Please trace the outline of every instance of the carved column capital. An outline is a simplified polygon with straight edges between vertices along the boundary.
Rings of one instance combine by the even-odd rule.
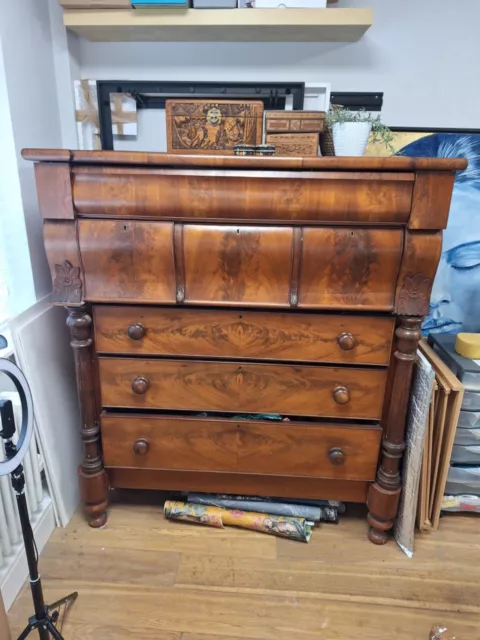
[[[72,339],[70,345],[75,349],[90,347],[92,343],[91,333],[92,327],[92,318],[88,312],[87,314],[87,307],[81,307],[77,308],[68,308],[69,314],[67,320],[67,325],[70,330]]]

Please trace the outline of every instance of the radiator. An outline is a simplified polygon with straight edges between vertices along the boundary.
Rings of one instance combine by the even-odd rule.
[[[0,570],[9,564],[9,556],[13,558],[19,545],[23,545],[20,522],[17,509],[15,493],[11,487],[10,476],[0,476]],[[34,433],[30,447],[23,461],[26,483],[26,497],[30,518],[34,519],[36,514],[41,511],[44,497],[42,478],[43,462],[39,453],[36,438]],[[20,429],[21,419],[21,407],[18,395],[14,392],[1,392],[0,397],[12,400],[14,411],[16,428]],[[4,460],[5,456],[3,440],[0,439],[0,460]],[[14,438],[14,442],[18,436],[18,432]]]

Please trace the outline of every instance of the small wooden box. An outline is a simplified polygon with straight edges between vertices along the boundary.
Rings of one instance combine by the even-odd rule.
[[[319,137],[318,133],[309,133],[307,134],[268,134],[266,137],[266,143],[275,145],[276,149],[275,156],[294,156],[309,157],[318,155]]]
[[[244,101],[166,100],[167,128],[167,148],[169,153],[229,154],[233,155],[235,146],[240,144],[247,145],[257,145],[262,143],[263,129],[263,101]]]
[[[265,117],[266,133],[321,133],[324,129],[325,112],[319,111],[267,111]]]

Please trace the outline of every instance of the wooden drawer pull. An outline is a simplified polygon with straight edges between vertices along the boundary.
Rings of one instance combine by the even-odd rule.
[[[136,455],[146,455],[148,452],[150,447],[149,446],[149,442],[145,439],[137,439],[133,446],[133,450]]]
[[[128,329],[128,335],[130,339],[135,340],[141,340],[145,335],[146,331],[144,326],[140,323],[133,323]]]
[[[339,343],[340,348],[347,351],[355,348],[357,344],[356,340],[352,334],[347,332],[343,332],[337,339],[338,345]]]
[[[140,376],[135,378],[132,382],[132,388],[133,392],[140,395],[145,394],[148,389],[150,384],[147,378],[143,376]]]
[[[345,455],[341,448],[335,447],[330,450],[328,454],[328,458],[331,464],[335,466],[339,466],[343,464],[344,464],[345,459]]]
[[[349,403],[350,397],[349,390],[343,386],[339,386],[334,389],[333,393],[333,397],[336,403],[342,405]]]

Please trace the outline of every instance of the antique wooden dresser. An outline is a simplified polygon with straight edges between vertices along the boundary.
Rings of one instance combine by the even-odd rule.
[[[53,281],[52,304],[67,306],[76,365],[83,424],[84,457],[79,472],[86,512],[93,527],[105,524],[109,487],[155,488],[368,502],[371,541],[383,544],[395,518],[401,489],[400,473],[409,390],[422,317],[429,312],[429,298],[447,220],[455,171],[467,166],[464,160],[393,158],[264,158],[54,150],[24,150],[23,157],[34,162],[47,253]]]

